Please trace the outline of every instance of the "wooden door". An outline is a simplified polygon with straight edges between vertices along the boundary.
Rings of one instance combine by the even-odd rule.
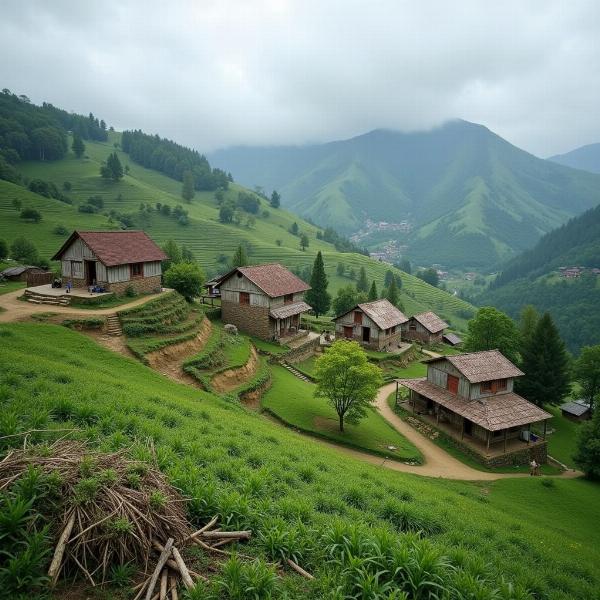
[[[367,342],[367,344],[370,340],[370,328],[368,327],[363,327],[362,330],[362,338],[363,342]]]
[[[458,394],[459,378],[448,374],[447,379],[447,387],[448,391],[454,394]]]
[[[472,421],[468,420],[469,419],[464,418],[464,433],[470,436],[471,434],[472,436],[472,425],[473,425]]]
[[[343,331],[344,337],[348,339],[352,339],[353,335],[353,328],[350,326],[344,326]]]
[[[358,311],[355,311],[354,314],[354,323],[357,324],[362,324],[362,313]]]

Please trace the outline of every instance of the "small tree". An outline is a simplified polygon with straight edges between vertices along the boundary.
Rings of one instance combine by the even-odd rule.
[[[196,263],[186,262],[181,262],[170,267],[166,272],[164,276],[165,285],[174,289],[183,296],[190,302],[196,297],[200,295],[203,283],[205,278],[202,270]]]
[[[368,278],[367,280],[366,272],[364,266],[360,268],[359,276],[358,280],[356,284],[357,291],[360,292],[367,293],[369,289]]]
[[[163,261],[162,266],[164,272],[170,269],[169,268],[175,264],[181,263],[183,259],[182,254],[176,242],[172,240],[168,240],[162,247],[163,252],[167,255],[168,259]]]
[[[12,205],[13,207],[17,212],[21,210],[22,204],[21,200],[17,199],[19,198],[14,198],[12,201]]]
[[[435,287],[437,287],[439,283],[439,277],[437,272],[434,268],[430,268],[418,272],[417,277]]]
[[[545,313],[540,319],[530,340],[523,346],[522,366],[525,376],[517,380],[517,390],[527,399],[539,406],[546,404],[558,404],[568,393],[570,389],[569,372],[569,358],[563,342],[549,313]]]
[[[182,198],[187,202],[191,202],[195,195],[195,185],[193,173],[189,170],[186,170],[183,175],[182,194]]]
[[[292,235],[298,235],[299,231],[299,227],[297,223],[298,222],[295,222],[290,226],[289,231]]]
[[[275,190],[274,189],[271,195],[270,202],[271,207],[275,208],[279,208],[281,199],[280,194]]]
[[[346,268],[344,264],[340,262],[341,263],[338,263],[336,268],[336,272],[338,276],[344,276],[346,271]]]
[[[81,158],[85,151],[85,145],[79,133],[75,132],[73,138],[72,149],[74,153],[77,158]]]
[[[219,221],[223,223],[232,223],[234,215],[235,210],[235,206],[230,202],[223,202],[219,210]]]
[[[592,420],[582,424],[577,437],[577,447],[576,452],[573,458],[576,465],[585,473],[588,478],[596,480],[600,479],[600,411],[596,411]]]
[[[400,270],[405,272],[406,273],[411,274],[412,272],[412,267],[410,261],[405,258],[400,261],[400,262],[398,266]]]
[[[387,289],[391,284],[391,283],[394,278],[394,274],[392,270],[387,270],[385,274],[384,285]]]
[[[482,307],[468,324],[468,332],[465,344],[465,351],[479,351],[497,349],[512,362],[518,362],[518,356],[520,337],[518,329],[510,317],[493,307]]]
[[[241,245],[239,245],[234,254],[232,258],[231,263],[232,268],[246,266],[248,263],[248,257],[245,248]]]
[[[352,341],[341,340],[336,342],[316,362],[315,374],[317,382],[315,397],[324,398],[334,409],[338,415],[340,432],[344,432],[344,421],[357,425],[366,415],[368,408],[372,404],[383,381],[381,369],[368,361],[365,351],[357,343]]]
[[[302,251],[305,251],[306,249],[309,245],[309,239],[307,234],[303,233],[300,237],[300,247]]]
[[[395,278],[392,278],[391,284],[386,291],[386,297],[391,304],[395,306],[399,305],[399,294]]]
[[[370,301],[374,301],[378,299],[378,293],[376,283],[374,279],[369,290],[368,297],[369,302]]]
[[[580,355],[575,362],[573,371],[574,379],[580,384],[583,397],[589,402],[591,410],[593,411],[597,400],[600,395],[600,344],[593,346],[587,346],[582,348]]]
[[[7,242],[3,239],[0,239],[0,260],[5,260],[8,256],[8,246]]]
[[[338,289],[337,294],[332,303],[335,315],[341,315],[354,307],[357,303],[357,294],[356,290],[353,286],[349,285]]]
[[[10,254],[13,259],[17,261],[29,264],[36,264],[40,261],[38,252],[34,244],[26,238],[21,236],[15,239],[11,245],[10,250]]]
[[[311,289],[307,291],[305,297],[307,303],[311,305],[317,317],[322,314],[326,314],[330,308],[331,304],[331,295],[327,292],[328,282],[324,267],[324,264],[321,251],[319,251],[315,259],[310,280]]]
[[[37,223],[41,221],[42,217],[41,213],[37,210],[32,208],[24,208],[20,214],[20,218],[24,220]]]
[[[123,168],[116,152],[112,152],[108,157],[105,164],[102,165],[100,169],[101,176],[106,179],[111,179],[114,181],[120,180],[123,176]]]

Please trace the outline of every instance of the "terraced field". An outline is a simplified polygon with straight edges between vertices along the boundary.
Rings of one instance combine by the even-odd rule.
[[[137,227],[145,230],[160,244],[172,239],[189,247],[208,274],[225,271],[226,262],[241,242],[247,245],[251,262],[281,262],[289,267],[303,267],[311,265],[318,250],[322,250],[330,283],[330,291],[335,294],[339,287],[353,283],[349,278],[336,276],[336,266],[340,262],[358,272],[363,265],[369,279],[375,279],[381,290],[388,266],[358,254],[340,253],[330,244],[316,238],[318,228],[282,209],[273,209],[264,200],[253,227],[218,222],[218,208],[212,192],[197,192],[192,202],[187,204],[180,198],[181,184],[159,173],[136,165],[122,151],[116,150],[123,164],[129,166],[130,174],[117,183],[105,181],[99,175],[100,164],[118,143],[119,134],[112,134],[108,143],[86,142],[86,158],[78,159],[71,155],[60,161],[44,163],[33,162],[19,166],[27,177],[53,181],[60,189],[67,180],[73,188],[67,195],[74,200],[73,206],[39,196],[12,184],[0,180],[0,237],[12,241],[17,235],[26,235],[35,242],[43,256],[50,257],[64,239],[52,231],[59,224],[70,230],[74,228],[104,228],[115,227],[104,214],[81,214],[76,209],[92,195],[100,196],[104,203],[103,212],[115,211],[132,215]],[[430,309],[440,313],[456,330],[464,330],[467,318],[473,313],[473,306],[441,290],[432,287],[415,277],[398,271],[402,277],[401,300],[407,314]],[[141,203],[155,207],[156,202],[174,207],[181,204],[189,214],[189,225],[179,225],[175,218],[156,213],[139,210]],[[23,206],[30,206],[42,211],[43,219],[39,224],[24,223],[11,204],[14,197],[19,197]],[[299,251],[299,238],[287,231],[294,222],[309,236],[310,245],[306,252]],[[233,183],[226,194],[234,199],[242,188]]]

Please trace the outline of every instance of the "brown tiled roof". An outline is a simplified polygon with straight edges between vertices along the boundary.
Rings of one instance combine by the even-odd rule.
[[[442,360],[447,360],[467,378],[469,382],[473,383],[521,376],[525,374],[503,355],[497,350],[490,350],[432,358],[422,362],[431,363]]]
[[[311,310],[311,306],[304,302],[296,302],[294,303],[287,304],[277,308],[271,309],[270,314],[273,318],[279,319],[286,318],[298,314],[306,312]]]
[[[144,232],[131,230],[125,231],[113,230],[115,231],[75,231],[52,258],[52,260],[60,260],[61,256],[77,237],[81,239],[104,265],[108,267],[124,264],[142,262],[161,261],[168,258],[158,245]]]
[[[311,287],[279,263],[270,263],[261,265],[239,267],[224,275],[219,281],[220,284],[227,279],[235,272],[240,272],[270,297],[277,297],[290,294],[308,291]]]
[[[429,311],[428,312],[420,313],[411,317],[416,320],[431,333],[437,333],[448,327],[449,325],[433,312]]]
[[[361,309],[368,317],[376,323],[379,328],[386,329],[399,325],[408,321],[408,319],[402,312],[386,299],[381,299],[371,302],[358,304],[357,307]]]
[[[467,419],[489,431],[495,431],[541,421],[553,416],[515,393],[506,393],[478,400],[468,400],[453,394],[423,379],[398,379],[398,383],[441,405],[451,411]]]
[[[447,333],[443,335],[443,340],[452,345],[457,345],[462,343],[462,338],[461,338],[457,335],[453,333]]]

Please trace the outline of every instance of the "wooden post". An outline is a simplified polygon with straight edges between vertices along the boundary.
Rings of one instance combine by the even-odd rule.
[[[544,420],[543,438],[543,440],[546,440],[547,428],[547,420]]]
[[[527,440],[527,444],[528,446],[530,445],[531,431],[531,425],[529,422],[527,430],[528,432]]]
[[[413,407],[413,415],[415,414],[416,408],[416,403],[415,394],[414,390],[411,390],[411,396]]]
[[[441,405],[437,404],[436,419],[436,423],[439,424],[440,410],[440,406]]]
[[[465,420],[464,416],[463,418],[462,416],[461,425],[461,440],[465,439],[464,438]]]
[[[504,432],[504,453],[506,453],[507,439],[507,430],[505,427]]]
[[[487,434],[487,449],[489,452],[491,432],[488,429]]]

